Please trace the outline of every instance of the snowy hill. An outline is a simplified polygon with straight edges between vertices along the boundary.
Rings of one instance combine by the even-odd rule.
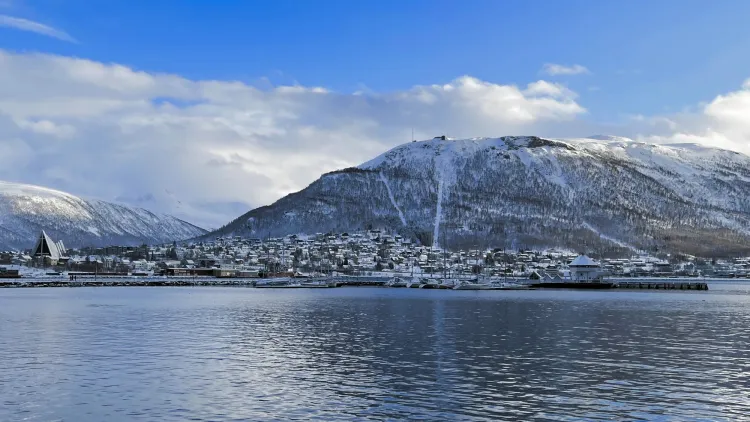
[[[98,200],[84,199],[59,191],[36,186],[4,182],[0,182],[0,250],[13,249],[25,249],[33,247],[40,231],[45,230],[54,240],[62,240],[67,247],[118,245],[138,245],[144,243],[160,243],[193,237],[206,233],[203,229],[168,215],[159,215],[140,208],[134,208]]]
[[[566,247],[574,250],[616,248],[677,251],[701,255],[728,254],[750,251],[750,157],[738,153],[691,144],[653,145],[618,137],[596,136],[591,138],[559,140],[534,137],[513,137],[448,140],[437,139],[401,145],[357,167],[327,173],[302,191],[284,197],[272,205],[253,210],[208,236],[237,234],[257,236],[380,228],[417,238],[421,243],[452,247]]]

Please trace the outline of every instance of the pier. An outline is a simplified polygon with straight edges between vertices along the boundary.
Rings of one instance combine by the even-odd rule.
[[[666,290],[693,290],[708,291],[708,283],[704,282],[677,281],[661,280],[634,280],[632,281],[618,281],[613,284],[613,288],[624,289],[643,289]]]
[[[601,281],[590,281],[578,282],[574,281],[560,282],[551,282],[531,283],[531,287],[540,288],[567,289],[641,289],[664,290],[692,290],[705,291],[709,290],[708,283],[695,281],[649,279],[615,280],[606,279]]]

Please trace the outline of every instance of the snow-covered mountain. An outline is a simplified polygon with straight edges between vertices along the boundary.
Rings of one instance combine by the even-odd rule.
[[[254,209],[209,236],[237,234],[259,236],[380,228],[412,237],[424,243],[452,247],[563,247],[573,249],[625,248],[635,250],[670,250],[702,255],[720,255],[750,251],[750,157],[739,153],[691,144],[655,145],[609,136],[565,140],[545,139],[531,136],[453,140],[437,139],[401,145],[359,166],[328,173],[303,190],[284,197],[272,205]]]
[[[98,200],[84,199],[62,192],[37,186],[4,182],[0,182],[0,250],[32,248],[41,230],[45,230],[55,241],[62,240],[67,247],[121,245],[138,245],[144,243],[161,243],[194,237],[204,234],[205,230],[169,215],[156,214],[143,209],[124,206]]]

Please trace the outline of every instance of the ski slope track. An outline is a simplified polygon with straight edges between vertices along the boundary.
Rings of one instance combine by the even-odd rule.
[[[45,230],[55,241],[62,240],[67,247],[123,245],[134,245],[162,243],[189,238],[205,234],[205,230],[169,215],[157,214],[146,210],[93,199],[85,199],[63,192],[37,186],[14,183],[0,182],[0,250],[22,250],[32,248],[41,230]]]
[[[266,235],[307,234],[375,228],[407,236],[423,244],[452,248],[467,247],[541,248],[552,247],[631,253],[638,250],[680,252],[703,256],[750,254],[750,157],[735,152],[691,144],[659,145],[608,136],[572,139],[558,139],[529,136],[508,136],[498,138],[436,139],[400,145],[358,166],[327,173],[304,189],[244,215],[204,238],[231,235],[262,237]]]
[[[394,197],[387,180],[381,171],[380,173],[380,177],[385,186],[390,200],[394,208],[398,212],[399,218],[403,226],[407,226],[407,223],[403,213],[397,204]]]
[[[444,180],[441,178],[438,183],[437,198],[437,202],[435,215],[435,219],[433,227],[433,247],[436,248],[440,246],[439,240],[441,218],[442,216],[442,203],[444,184]]]

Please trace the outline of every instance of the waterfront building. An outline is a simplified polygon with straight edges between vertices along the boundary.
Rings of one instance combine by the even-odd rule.
[[[577,282],[582,282],[599,281],[602,277],[601,267],[596,261],[585,255],[581,255],[577,257],[569,264],[571,280]]]
[[[44,230],[40,234],[32,253],[33,258],[43,262],[46,265],[56,265],[65,260],[64,255],[66,251],[62,241],[54,242]]]

